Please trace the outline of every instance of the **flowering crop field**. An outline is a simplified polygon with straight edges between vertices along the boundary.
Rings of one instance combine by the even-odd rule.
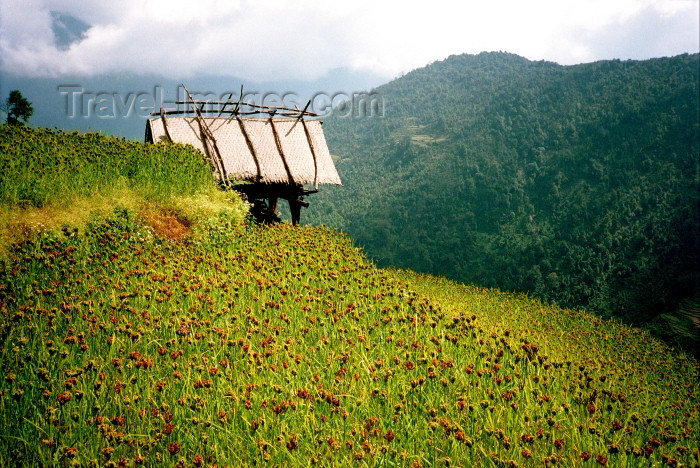
[[[70,201],[76,197],[97,194],[109,197],[110,191],[125,185],[136,187],[149,197],[162,199],[173,194],[186,195],[208,188],[212,185],[211,175],[202,155],[194,152],[182,145],[171,144],[147,145],[94,133],[82,134],[18,126],[0,125],[0,170],[3,176],[0,180],[0,203],[18,204],[24,206],[39,206]]]
[[[108,216],[96,218],[80,232],[70,229],[44,233],[13,245],[0,263],[0,466],[540,466],[697,466],[699,462],[699,362],[665,346],[643,332],[576,311],[558,309],[526,297],[461,285],[409,272],[376,269],[346,236],[325,229],[212,222],[199,235],[172,240],[158,235],[129,210],[117,210]]]

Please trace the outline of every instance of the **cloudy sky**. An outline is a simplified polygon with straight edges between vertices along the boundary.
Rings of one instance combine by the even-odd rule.
[[[453,54],[500,50],[515,53],[533,60],[543,59],[568,64],[615,58],[642,59],[699,51],[699,0],[425,0],[421,1],[343,0],[231,0],[130,0],[108,1],[62,0],[2,0],[0,7],[0,65],[3,70],[26,76],[94,75],[109,72],[154,73],[171,78],[205,74],[242,77],[252,80],[309,80],[323,77],[330,69],[341,68],[368,71],[388,79]],[[70,37],[77,23],[83,30]]]

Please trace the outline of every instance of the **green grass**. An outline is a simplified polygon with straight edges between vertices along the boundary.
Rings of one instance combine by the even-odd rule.
[[[246,208],[235,196],[219,191],[208,164],[201,153],[191,147],[175,144],[147,145],[94,133],[67,133],[57,130],[1,125],[0,130],[0,241],[0,254],[13,243],[44,231],[65,228],[82,228],[90,221],[91,212],[106,216],[116,208],[125,208],[139,212],[171,214],[195,226],[226,211],[230,217],[243,218]]]
[[[203,156],[182,145],[171,144],[145,145],[126,140],[93,133],[83,134],[25,127],[2,125],[0,129],[0,169],[4,177],[0,180],[0,203],[35,207],[70,204],[74,198],[97,195],[108,196],[114,191],[127,187],[136,190],[148,199],[165,200],[174,195],[187,196],[211,189],[213,184],[210,171],[206,164],[202,164]]]
[[[78,234],[74,229],[44,231],[9,247],[0,264],[0,467],[9,466],[385,466],[693,466],[699,464],[698,362],[667,347],[643,332],[576,311],[557,309],[525,297],[462,285],[409,272],[376,269],[345,236],[325,229],[245,225],[239,218],[214,209],[198,221],[201,230],[184,242],[162,236],[135,210],[116,209],[103,216],[93,215]],[[194,196],[203,208],[208,202],[202,194]]]

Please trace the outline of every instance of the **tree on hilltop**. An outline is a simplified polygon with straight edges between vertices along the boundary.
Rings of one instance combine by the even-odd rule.
[[[34,110],[30,102],[23,96],[19,90],[13,90],[2,106],[2,110],[7,113],[7,124],[12,125],[24,125],[33,114]]]

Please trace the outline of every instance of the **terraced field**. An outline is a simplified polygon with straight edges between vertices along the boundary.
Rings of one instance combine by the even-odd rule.
[[[528,298],[458,284],[409,272],[376,269],[346,236],[324,229],[253,225],[219,214],[196,223],[181,236],[171,236],[138,209],[117,208],[80,226],[33,233],[8,247],[0,265],[0,466],[358,466],[696,466],[699,462],[699,364],[639,331],[580,312],[555,308]]]

